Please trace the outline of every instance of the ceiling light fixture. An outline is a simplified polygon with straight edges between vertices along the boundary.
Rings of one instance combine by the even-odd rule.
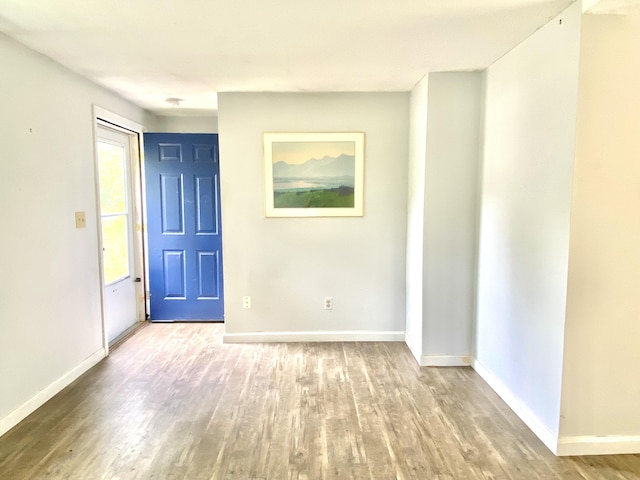
[[[166,102],[174,107],[179,107],[181,102],[183,101],[183,99],[174,97],[170,97],[165,99]]]

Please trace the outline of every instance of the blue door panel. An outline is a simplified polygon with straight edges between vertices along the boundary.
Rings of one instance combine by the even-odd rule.
[[[199,277],[198,299],[219,299],[219,288],[217,280],[219,267],[218,252],[197,252]]]
[[[196,197],[198,201],[196,204],[196,234],[216,234],[218,219],[216,213],[217,203],[214,199],[218,192],[214,185],[217,181],[217,177],[210,176],[206,177],[196,177]]]
[[[153,133],[144,135],[145,151],[145,173],[147,204],[147,226],[149,267],[150,315],[152,321],[195,320],[220,320],[224,318],[219,184],[218,135],[202,134],[167,134]]]
[[[164,162],[175,162],[180,163],[182,160],[181,152],[182,146],[181,144],[173,144],[165,142],[158,144],[159,161]],[[155,135],[153,134],[145,134],[148,135]]]
[[[182,176],[174,174],[160,174],[160,189],[162,225],[162,233],[167,234],[184,234],[183,211],[183,199]]]
[[[212,163],[217,162],[217,148],[215,148],[210,144],[194,144],[192,148],[193,148],[193,158],[194,162],[199,163]]]
[[[163,250],[163,272],[164,284],[163,299],[186,299],[185,259],[185,251],[171,251]]]

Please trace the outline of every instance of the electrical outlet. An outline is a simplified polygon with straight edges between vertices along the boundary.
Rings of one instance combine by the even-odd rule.
[[[324,309],[327,310],[332,310],[333,308],[333,301],[332,297],[325,297],[324,300]]]
[[[243,310],[244,309],[250,309],[251,307],[251,297],[249,296],[244,296],[242,299]]]

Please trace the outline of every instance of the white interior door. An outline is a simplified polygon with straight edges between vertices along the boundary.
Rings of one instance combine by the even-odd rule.
[[[137,321],[135,260],[134,245],[134,225],[131,165],[131,139],[128,134],[98,125],[97,130],[97,154],[99,186],[99,201],[102,253],[103,314],[108,342],[112,342],[134,325]]]

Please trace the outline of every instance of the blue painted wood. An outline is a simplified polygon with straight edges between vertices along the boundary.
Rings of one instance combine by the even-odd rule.
[[[218,135],[212,134],[146,133],[144,137],[144,159],[146,188],[150,302],[150,316],[152,321],[190,320],[195,321],[220,320],[224,318],[222,269],[222,255],[218,142]]]

